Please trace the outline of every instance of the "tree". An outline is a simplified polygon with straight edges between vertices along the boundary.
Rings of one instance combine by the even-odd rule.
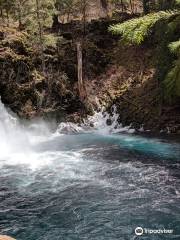
[[[134,13],[135,9],[134,8],[134,3],[138,2],[134,0],[110,0],[110,3],[112,3],[117,11],[117,8],[119,11],[119,8],[122,12],[131,11],[131,13]]]
[[[149,12],[149,8],[148,3],[149,5],[149,0],[142,0],[143,4],[143,13],[146,14]]]
[[[15,4],[15,1],[13,0],[0,0],[0,2],[1,16],[4,20],[4,13],[5,11],[5,16],[7,20],[7,26],[9,26],[10,20],[10,14],[14,8]]]
[[[121,9],[122,12],[124,12],[125,8],[125,2],[127,1],[123,0],[111,0],[111,4],[112,2],[115,6],[115,8],[120,9]]]
[[[26,17],[31,13],[32,9],[32,1],[28,0],[15,0],[15,9],[17,13],[16,16],[17,19],[19,24],[19,29],[22,30],[24,26],[25,20],[26,22]]]
[[[52,26],[53,21],[53,17],[55,10],[55,2],[52,0],[31,0],[29,4],[29,9],[30,9],[25,19],[24,24],[27,30],[30,34],[31,39],[32,43],[36,49],[37,49],[40,54],[42,63],[42,68],[45,73],[45,65],[44,50],[47,40],[48,42],[50,37],[45,31],[46,29]]]
[[[165,99],[167,99],[171,103],[175,96],[176,96],[180,97],[180,38],[178,41],[170,43],[169,46],[170,51],[177,56],[177,60],[175,60],[171,69],[168,73],[164,81],[164,91]]]
[[[63,16],[63,21],[61,22],[65,22],[65,17],[66,19],[66,21],[69,22],[70,18],[70,16],[74,14],[76,3],[74,0],[56,0],[55,6],[58,11],[58,14],[62,16]]]
[[[43,26],[41,17],[41,13],[40,11],[42,10],[40,4],[40,0],[36,0],[36,15],[38,27],[39,39],[41,53],[42,61],[43,71],[45,71],[45,65],[44,52],[43,37]]]
[[[122,40],[126,43],[128,43],[141,44],[150,33],[150,31],[152,28],[158,21],[167,19],[176,14],[176,12],[168,12],[162,11],[155,13],[151,13],[142,17],[129,20],[125,22],[119,24],[113,25],[108,29],[115,34],[120,35],[121,33],[122,37]]]
[[[147,37],[151,34],[153,27],[159,22],[163,21],[167,29],[164,36],[163,35],[162,39],[166,37],[168,42],[168,31],[173,35],[176,40],[180,35],[176,33],[179,32],[180,20],[180,13],[178,10],[179,4],[177,1],[175,11],[162,11],[151,13],[139,18],[132,19],[122,23],[114,25],[110,27],[110,31],[115,34],[119,34],[122,36],[122,40],[126,43],[135,44],[139,45],[143,43]],[[163,86],[164,98],[170,101],[174,98],[180,95],[180,39],[169,44],[169,46],[166,46],[166,50],[169,47],[172,53],[176,55],[176,60],[172,64],[171,69],[167,70],[167,75],[166,73],[165,79],[161,79],[163,82]]]

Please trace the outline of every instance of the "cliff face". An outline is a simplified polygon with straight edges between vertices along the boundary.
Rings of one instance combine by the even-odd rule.
[[[90,101],[96,106],[95,98],[98,98],[101,104],[106,106],[109,110],[114,103],[117,107],[117,111],[120,115],[119,121],[125,126],[130,124],[137,129],[141,129],[142,125],[145,130],[150,130],[155,132],[164,131],[162,132],[180,133],[180,107],[179,103],[171,105],[166,104],[161,101],[161,96],[162,92],[157,76],[157,69],[154,49],[146,46],[140,47],[115,47],[113,51],[112,60],[113,63],[109,66],[103,74],[92,80],[87,82],[88,95],[90,96]]]
[[[59,50],[52,48],[47,48],[45,51],[45,55],[46,69],[45,73],[42,72],[41,63],[39,56],[31,47],[28,41],[28,34],[25,32],[20,32],[15,28],[10,28],[4,27],[0,29],[1,40],[0,45],[0,94],[3,102],[21,117],[30,118],[38,116],[53,116],[59,119],[63,118],[67,113],[70,114],[80,110],[82,107],[78,97],[77,92],[74,86],[76,71],[75,67],[76,63],[76,55],[75,51],[69,51],[70,46],[69,43],[63,42],[63,47]],[[73,61],[75,62],[73,66]]]

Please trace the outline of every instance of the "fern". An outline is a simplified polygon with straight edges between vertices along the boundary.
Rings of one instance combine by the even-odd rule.
[[[152,28],[155,24],[157,22],[160,20],[165,20],[174,15],[178,12],[175,11],[162,11],[155,13],[151,13],[142,17],[129,20],[125,22],[118,24],[110,26],[109,30],[114,34],[121,35],[122,35],[122,40],[123,40],[127,43],[133,43],[138,45],[142,43],[149,34],[150,33]]]

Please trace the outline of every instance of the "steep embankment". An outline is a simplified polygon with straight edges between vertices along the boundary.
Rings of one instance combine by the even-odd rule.
[[[85,106],[89,101],[95,108],[97,105],[96,98],[109,109],[115,103],[120,117],[119,121],[126,125],[133,124],[136,128],[140,128],[144,124],[144,128],[157,131],[162,130],[178,133],[180,132],[180,113],[179,104],[168,105],[162,102],[161,89],[157,75],[159,70],[157,64],[157,44],[154,39],[152,43],[146,43],[142,46],[137,47],[133,46],[123,46],[119,41],[119,37],[115,36],[108,32],[108,28],[114,21],[107,19],[96,20],[86,24],[85,33],[83,27],[79,22],[75,22],[64,24],[59,24],[55,18],[52,32],[60,39],[57,43],[57,47],[48,47],[45,49],[46,73],[42,74],[39,57],[28,43],[28,35],[24,32],[19,33],[16,29],[4,28],[0,29],[1,46],[0,53],[0,93],[3,102],[7,105],[20,116],[29,118],[42,115],[55,117],[59,120],[66,118],[69,121],[79,121],[89,110],[89,105]],[[86,87],[88,99],[84,105],[78,98],[77,83],[77,61],[76,42],[83,37],[83,76]],[[125,15],[121,16],[122,21],[127,19],[133,16]]]
[[[92,102],[94,98],[94,93],[102,103],[109,107],[113,104],[116,104],[118,111],[120,115],[120,121],[125,125],[132,123],[135,127],[139,127],[144,124],[154,127],[154,122],[158,115],[158,93],[159,95],[158,87],[158,83],[154,77],[155,73],[155,67],[153,63],[152,49],[148,49],[145,47],[138,48],[133,46],[129,47],[121,47],[117,46],[113,51],[114,58],[114,62],[107,70],[104,74],[95,79],[91,82],[88,82],[88,91]]]
[[[143,127],[148,130],[151,130],[156,132],[161,131],[173,133],[180,133],[180,107],[178,99],[169,105],[163,98],[163,82],[165,75],[169,70],[173,62],[173,57],[169,52],[167,47],[168,43],[158,38],[158,33],[155,34],[141,46],[126,45],[126,47],[116,39],[108,50],[109,52],[108,56],[110,59],[108,67],[106,67],[104,73],[99,75],[95,78],[87,81],[87,89],[90,102],[95,104],[94,100],[96,96],[108,109],[112,104],[116,104],[118,112],[120,115],[119,121],[126,125],[132,124],[136,129]],[[103,42],[108,41],[105,36]],[[171,36],[171,42],[174,36]]]
[[[76,64],[71,61],[72,58],[67,49],[69,49],[68,43],[62,40],[63,47],[61,50],[61,41],[57,48],[53,47],[47,47],[44,52],[45,56],[45,61],[46,67],[45,72],[42,71],[41,62],[39,55],[29,40],[29,35],[25,32],[19,32],[16,28],[0,27],[0,94],[3,102],[21,117],[30,118],[38,116],[46,116],[44,117],[52,116],[60,119],[64,118],[67,114],[71,114],[79,111],[82,109],[82,105],[79,100],[75,86],[75,79],[76,71],[75,67],[71,71],[71,65],[75,66]],[[76,54],[72,57],[76,60]],[[69,67],[67,71],[67,66],[70,61]]]
[[[151,39],[141,46],[124,46],[119,42],[120,37],[114,36],[108,32],[108,26],[117,21],[101,19],[87,24],[84,39],[83,63],[84,79],[87,92],[88,100],[95,108],[97,105],[96,98],[109,109],[115,103],[120,117],[119,121],[126,125],[133,124],[134,127],[139,128],[143,125],[145,129],[149,129],[154,131],[158,131],[162,130],[166,132],[179,133],[180,129],[180,111],[178,102],[169,105],[162,100],[162,86],[159,79],[159,75],[168,70],[168,66],[173,62],[172,58],[160,44],[157,33]],[[76,22],[62,25],[57,23],[55,26],[56,32],[60,31],[63,36],[73,42],[82,34],[82,27]],[[118,19],[120,22],[128,19],[131,15],[125,14]],[[167,47],[167,43],[163,43]]]
[[[176,104],[170,105],[166,104],[161,101],[161,87],[157,78],[156,57],[154,50],[145,46],[143,47],[132,47],[116,48],[114,50],[114,54],[116,61],[107,69],[105,73],[90,81],[87,84],[88,95],[90,96],[90,100],[93,104],[96,96],[104,105],[108,107],[115,103],[120,117],[119,121],[120,121],[125,125],[133,124],[134,127],[139,128],[143,125],[145,129],[156,131],[164,130],[165,132],[180,133],[180,110],[178,102]]]

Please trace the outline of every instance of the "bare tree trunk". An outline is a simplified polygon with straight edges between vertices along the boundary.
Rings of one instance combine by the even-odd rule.
[[[123,0],[121,0],[121,7],[123,13],[124,11],[124,9]]]
[[[100,0],[101,5],[102,7],[105,11],[107,17],[109,17],[109,12],[108,5],[108,1],[106,0]]]
[[[83,33],[85,36],[86,28],[86,15],[87,1],[85,0],[83,0],[83,1],[82,5],[83,3],[82,9],[82,13],[83,17],[82,22],[83,20]]]
[[[19,29],[22,30],[22,11],[21,6],[22,8],[21,3],[21,1],[19,0],[18,3],[18,17],[19,25]]]
[[[1,7],[0,11],[0,15],[3,23],[4,25],[4,18],[3,9]]]
[[[36,0],[36,12],[38,27],[39,33],[40,49],[41,53],[42,65],[43,72],[45,73],[45,64],[44,51],[43,36],[43,31],[41,22],[40,13],[40,9],[39,0]]]
[[[83,66],[82,62],[83,64],[82,59],[82,44],[79,42],[77,42],[77,53],[78,69],[78,88],[79,94],[81,101],[84,101],[86,96],[85,87],[84,88],[83,77]]]
[[[148,5],[148,0],[143,0],[143,12],[144,14],[148,14],[149,10]]]
[[[131,13],[134,13],[133,5],[132,0],[130,0],[130,3]]]
[[[6,13],[7,21],[7,27],[9,27],[9,13],[8,9],[6,9]]]

